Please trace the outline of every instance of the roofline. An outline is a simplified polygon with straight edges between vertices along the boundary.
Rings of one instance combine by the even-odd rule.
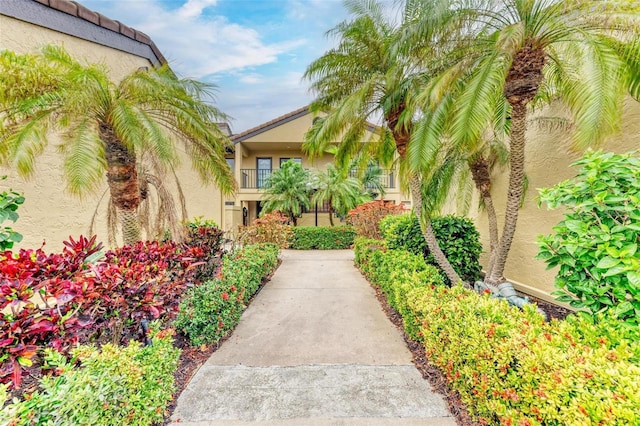
[[[308,105],[298,109],[252,128],[238,134],[231,136],[231,141],[235,144],[272,129],[286,123],[311,113],[310,105]],[[371,123],[367,122],[367,129],[373,133],[380,131],[381,128]]]
[[[309,105],[307,105],[298,109],[252,128],[231,137],[234,145],[247,139],[274,128],[291,121],[308,114],[311,113]]]
[[[167,61],[150,37],[143,33],[91,10],[74,1],[62,0],[1,0],[0,5],[0,14],[98,44],[129,53],[147,59],[155,67],[166,64]]]

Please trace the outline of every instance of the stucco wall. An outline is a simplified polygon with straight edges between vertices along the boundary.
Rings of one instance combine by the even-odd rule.
[[[63,45],[67,51],[72,52],[78,59],[93,63],[107,63],[113,81],[120,81],[124,76],[142,66],[151,67],[151,63],[146,59],[126,52],[90,42],[22,21],[8,17],[0,14],[0,48],[11,50],[18,53],[33,53],[46,44],[52,44]]]
[[[567,134],[561,130],[543,129],[532,121],[527,132],[526,171],[529,183],[525,204],[520,211],[516,232],[504,276],[516,283],[517,287],[530,294],[549,300],[554,299],[548,294],[554,290],[554,281],[556,269],[546,270],[546,264],[540,260],[535,259],[538,249],[536,242],[538,235],[552,233],[552,227],[564,218],[561,209],[550,211],[543,204],[539,209],[537,200],[538,188],[549,187],[561,181],[575,176],[579,169],[570,167],[571,163],[581,157],[581,153],[571,149]],[[640,104],[630,99],[626,102],[622,120],[623,124],[620,134],[610,138],[600,147],[604,150],[622,153],[640,148]],[[499,217],[501,231],[507,190],[508,176],[506,171],[494,173],[492,193]],[[479,228],[485,250],[481,260],[483,267],[487,264],[489,241],[487,219],[484,211],[475,211],[471,214]],[[557,108],[550,108],[540,113],[546,116],[560,116],[563,112]]]
[[[26,181],[18,177],[10,170],[0,168],[0,173],[10,176],[2,185],[24,193],[26,200],[19,210],[20,218],[13,228],[24,235],[24,241],[17,246],[26,248],[38,247],[46,240],[46,251],[54,251],[62,249],[62,243],[69,235],[76,236],[87,233],[93,213],[106,187],[81,199],[72,196],[66,192],[61,169],[61,158],[55,150],[61,140],[55,135],[51,135],[47,149],[37,160],[35,177]],[[46,43],[60,43],[77,58],[91,62],[101,62],[106,64],[114,81],[120,81],[124,76],[142,66],[151,67],[151,63],[147,59],[121,51],[53,31],[48,29],[0,15],[0,48],[12,50],[19,53],[33,52]],[[191,171],[189,162],[185,157],[176,171],[187,200],[187,211],[189,217],[203,216],[221,223],[223,219],[224,209],[220,194],[213,186],[205,187],[199,180],[197,174]],[[106,244],[106,197],[100,203],[97,225],[96,229],[99,239]],[[172,176],[166,176],[165,180],[170,181]]]

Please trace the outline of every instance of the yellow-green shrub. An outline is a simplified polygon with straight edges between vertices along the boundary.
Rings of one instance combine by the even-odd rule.
[[[91,346],[81,346],[74,351],[74,356],[81,364],[76,367],[57,352],[48,351],[46,362],[61,373],[57,376],[46,376],[41,379],[41,390],[35,392],[27,399],[7,405],[0,412],[0,425],[9,422],[15,426],[38,424],[89,425],[148,425],[162,421],[174,389],[174,372],[177,366],[180,350],[173,347],[172,333],[167,330],[152,334],[153,345],[143,347],[139,342],[133,341],[125,347],[106,344],[99,350]],[[5,397],[0,395],[0,404]]]
[[[290,248],[301,250],[310,250],[314,249],[327,250],[346,249],[350,248],[353,244],[356,233],[355,229],[350,226],[320,227],[315,226],[298,226],[291,228],[292,234],[290,241]]]
[[[443,285],[443,280],[435,267],[426,264],[422,256],[401,250],[388,250],[380,240],[357,239],[355,246],[356,262],[366,276],[384,292],[391,306],[402,314],[405,329],[411,338],[418,339],[420,319],[411,314],[408,303],[427,291],[427,285]]]
[[[498,300],[466,290],[459,286],[423,285],[420,266],[414,275],[408,269],[407,258],[401,255],[396,263],[393,258],[399,253],[389,250],[370,249],[372,243],[362,240],[356,244],[356,262],[366,262],[365,269],[373,283],[387,282],[399,311],[403,316],[407,334],[421,337],[429,360],[443,371],[452,387],[458,391],[473,416],[490,424],[511,425],[636,425],[640,416],[640,335],[610,328],[612,320],[602,316],[596,319],[575,315],[566,320],[545,323],[542,317],[530,307],[520,310]],[[382,278],[383,272],[403,279]],[[401,303],[397,296],[403,296]]]

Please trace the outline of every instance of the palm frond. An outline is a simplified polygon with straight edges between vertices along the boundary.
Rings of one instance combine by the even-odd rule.
[[[98,189],[104,181],[104,176],[106,168],[106,163],[104,153],[104,146],[97,134],[94,124],[86,119],[75,124],[75,126],[67,131],[64,138],[65,142],[58,147],[58,151],[62,154],[63,158],[64,175],[66,176],[67,184],[67,189],[73,194],[81,196],[89,192],[92,192]]]

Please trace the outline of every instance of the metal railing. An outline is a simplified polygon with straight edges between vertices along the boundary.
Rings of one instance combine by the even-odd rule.
[[[241,169],[241,178],[240,187],[243,189],[264,189],[268,187],[268,179],[271,175],[273,171],[278,169]],[[389,189],[396,188],[396,179],[394,174],[394,170],[383,169],[379,179],[383,187]],[[357,172],[353,169],[349,175],[353,177],[357,176]]]
[[[241,169],[241,178],[240,187],[243,189],[263,189],[268,187],[268,179],[271,175],[274,169]]]

